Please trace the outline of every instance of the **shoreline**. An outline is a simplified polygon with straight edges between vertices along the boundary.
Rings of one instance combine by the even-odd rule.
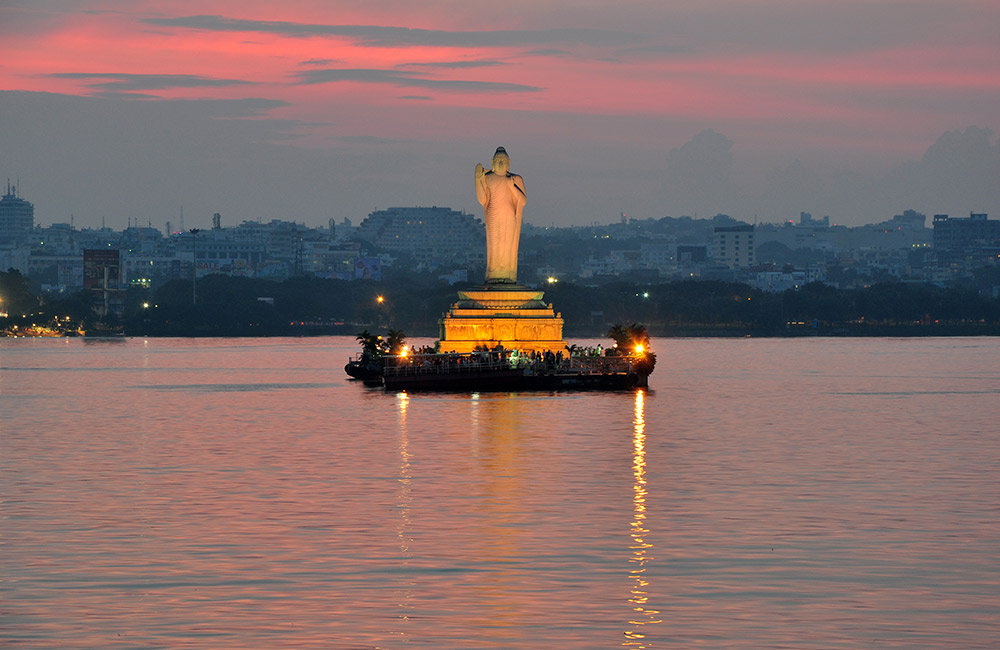
[[[694,338],[911,338],[1000,337],[1000,324],[876,325],[865,325],[850,327],[817,327],[801,326],[777,330],[731,327],[679,327],[662,330],[650,329],[649,333],[652,338],[665,339]],[[248,333],[195,330],[164,333],[131,332],[82,335],[75,333],[60,335],[31,335],[0,333],[0,338],[72,338],[95,339],[148,338],[311,338],[331,336],[355,337],[356,332],[350,329],[339,328],[335,331],[312,330],[246,334]],[[579,331],[565,334],[566,340],[581,339],[607,339],[606,333]],[[406,336],[410,339],[436,339],[437,335],[419,331]]]

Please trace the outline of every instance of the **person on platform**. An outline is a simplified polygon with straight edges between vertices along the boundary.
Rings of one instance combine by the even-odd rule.
[[[486,284],[516,284],[518,248],[523,209],[526,200],[523,177],[510,172],[510,159],[504,147],[498,147],[493,157],[491,170],[485,170],[482,164],[477,164],[475,170],[476,195],[479,202],[484,208],[487,245]]]

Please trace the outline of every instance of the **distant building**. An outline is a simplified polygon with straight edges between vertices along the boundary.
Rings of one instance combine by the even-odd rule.
[[[755,265],[754,226],[745,224],[733,226],[724,226],[714,228],[713,256],[716,261],[732,269],[745,268]]]
[[[435,207],[396,207],[370,213],[357,229],[356,237],[385,250],[407,253],[412,256],[417,264],[431,269],[439,265],[466,265],[470,255],[476,254],[484,247],[485,230],[481,221],[471,215],[447,208]]]
[[[679,263],[686,264],[697,264],[704,263],[707,259],[707,247],[703,245],[677,244],[677,258]]]
[[[888,251],[892,250],[907,251],[931,246],[931,231],[924,227],[925,215],[907,209],[902,215],[897,215],[887,221],[850,228],[834,225],[830,227],[828,217],[816,220],[807,212],[800,213],[800,223],[764,224],[755,227],[755,242],[758,247],[774,242],[794,251],[802,250],[819,251],[834,255],[852,251]]]
[[[790,269],[778,271],[763,271],[755,273],[749,277],[749,284],[759,290],[770,293],[782,292],[791,289],[798,289],[806,284],[822,280],[822,272],[816,268],[809,268],[804,270],[798,270]]]
[[[218,273],[227,275],[253,277],[254,273],[265,262],[265,244],[259,239],[233,237],[230,230],[215,230],[175,235],[176,257],[191,261],[194,265],[198,277]],[[292,253],[287,258],[292,259]]]
[[[229,229],[222,230],[225,238],[240,242],[245,242],[262,245],[266,260],[272,262],[282,262],[292,268],[298,267],[300,272],[303,265],[303,241],[330,241],[329,230],[312,229],[302,224],[279,220],[273,220],[264,224],[251,221],[245,221],[230,231]]]
[[[33,231],[32,245],[35,251],[43,251],[49,254],[63,255],[79,253],[76,240],[78,232],[71,224],[61,223],[55,223],[47,227],[36,227]]]
[[[640,265],[646,269],[655,269],[663,276],[677,271],[677,243],[660,239],[653,241],[640,243]]]
[[[910,209],[904,211],[902,215],[895,215],[891,220],[877,225],[883,225],[900,229],[906,229],[922,231],[926,226],[926,215]]]
[[[326,269],[317,273],[320,277],[324,277],[345,280],[351,280],[356,279],[358,261],[361,257],[361,245],[355,241],[331,245],[326,255]]]
[[[0,199],[0,244],[16,244],[27,243],[30,239],[34,224],[34,208],[33,204],[17,196],[17,188],[11,185],[8,180],[6,192]]]
[[[942,214],[933,215],[933,248],[939,264],[944,265],[965,263],[973,265],[996,264],[1000,255],[1000,220],[989,220],[986,213],[972,213],[968,218],[957,218]]]
[[[799,225],[800,227],[825,228],[829,228],[829,216],[825,216],[821,219],[814,219],[811,213],[807,212],[800,212],[800,220]]]

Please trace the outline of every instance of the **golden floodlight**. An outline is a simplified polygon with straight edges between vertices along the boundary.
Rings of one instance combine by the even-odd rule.
[[[384,303],[384,296],[382,295],[378,295],[376,299],[378,301],[376,302],[380,304]]]
[[[637,344],[635,348],[635,351],[637,355],[642,355],[644,352],[644,346],[641,344]]]

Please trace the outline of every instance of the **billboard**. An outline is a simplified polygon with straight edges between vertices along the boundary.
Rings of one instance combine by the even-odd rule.
[[[119,249],[92,249],[83,251],[83,285],[85,289],[118,289],[122,279],[121,273],[120,254]]]
[[[380,260],[377,258],[358,258],[355,264],[355,279],[367,279],[381,281]]]

